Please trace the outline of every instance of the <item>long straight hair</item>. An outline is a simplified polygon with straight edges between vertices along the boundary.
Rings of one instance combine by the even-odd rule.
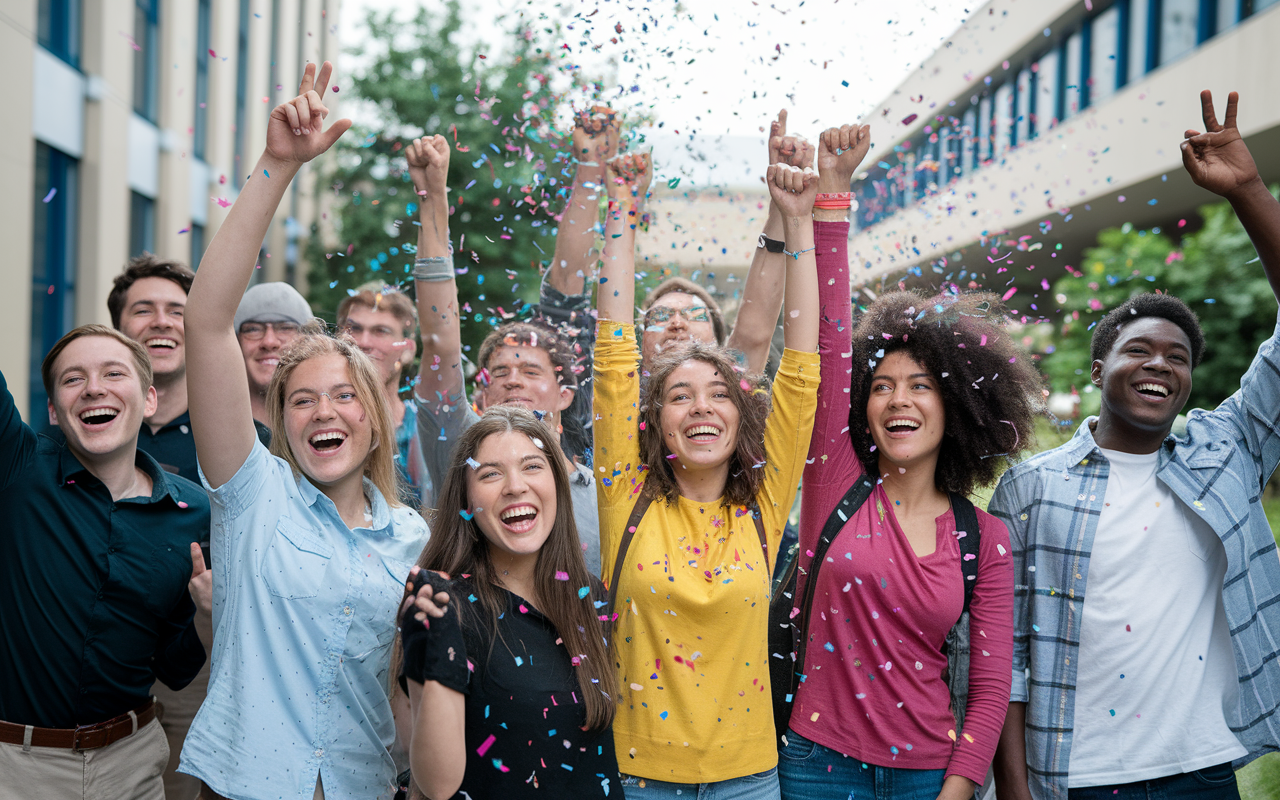
[[[493,406],[458,439],[431,523],[432,534],[417,563],[420,568],[443,572],[453,576],[470,575],[474,592],[490,623],[489,630],[497,630],[498,618],[507,604],[491,559],[489,542],[474,518],[468,519],[461,514],[471,507],[467,496],[467,474],[481,444],[492,435],[515,431],[530,436],[546,454],[556,485],[556,511],[550,535],[538,552],[533,575],[541,612],[552,623],[571,658],[583,696],[588,730],[604,731],[612,724],[617,685],[592,591],[580,596],[579,589],[593,585],[581,549],[573,511],[569,475],[555,433],[529,410],[510,405]],[[453,600],[459,611],[470,604]],[[398,644],[393,664],[401,663]],[[557,573],[568,574],[568,580],[557,579]]]

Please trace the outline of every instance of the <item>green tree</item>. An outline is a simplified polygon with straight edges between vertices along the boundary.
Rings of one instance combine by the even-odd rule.
[[[377,124],[351,130],[337,145],[330,170],[320,182],[337,197],[327,232],[314,228],[306,251],[310,269],[310,300],[314,308],[330,315],[349,290],[376,278],[411,289],[411,269],[417,242],[416,199],[402,151],[405,143],[416,136],[441,132],[455,149],[450,163],[451,233],[459,277],[459,292],[464,311],[463,341],[474,347],[501,320],[521,313],[537,295],[539,265],[550,258],[566,172],[563,136],[550,125],[563,87],[551,85],[561,73],[554,50],[540,47],[534,29],[516,26],[501,33],[503,46],[492,54],[486,45],[459,46],[464,19],[458,0],[449,0],[442,9],[420,9],[409,23],[371,11],[365,20],[375,50],[369,67],[349,80],[352,93],[373,105]]]
[[[1058,279],[1053,288],[1063,314],[1057,333],[1054,352],[1046,354],[1041,363],[1055,391],[1084,390],[1089,383],[1090,341],[1093,326],[1111,309],[1138,292],[1163,291],[1183,299],[1199,315],[1206,339],[1206,352],[1196,372],[1188,407],[1214,408],[1237,388],[1259,345],[1275,330],[1276,301],[1249,239],[1226,201],[1200,208],[1204,226],[1177,244],[1166,235],[1124,227],[1103,230],[1096,247],[1088,249],[1079,272]]]

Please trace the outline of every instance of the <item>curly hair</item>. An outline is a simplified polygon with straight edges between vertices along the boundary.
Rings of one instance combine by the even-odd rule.
[[[729,475],[723,495],[724,506],[749,505],[755,502],[763,477],[763,470],[757,468],[768,461],[764,441],[765,426],[771,407],[770,396],[762,375],[748,375],[737,364],[733,354],[722,347],[698,342],[690,342],[655,359],[650,366],[648,385],[640,410],[639,441],[640,463],[648,467],[644,490],[673,503],[679,493],[661,422],[662,401],[667,381],[676,369],[690,360],[706,362],[727,380],[729,397],[740,415],[735,448],[730,458]]]
[[[1169,294],[1143,293],[1132,297],[1106,314],[1095,326],[1091,340],[1091,361],[1105,360],[1118,337],[1121,328],[1129,322],[1146,317],[1163,318],[1178,326],[1188,337],[1191,348],[1191,362],[1193,368],[1200,363],[1205,347],[1205,340],[1197,315],[1180,299]]]
[[[996,295],[981,293],[930,296],[902,290],[881,296],[862,316],[852,334],[853,371],[848,430],[855,450],[869,474],[880,474],[879,461],[866,414],[875,367],[888,354],[902,350],[929,372],[940,388],[944,410],[944,432],[934,478],[938,490],[969,495],[976,487],[990,484],[999,476],[1003,463],[996,455],[1011,459],[1032,446],[1035,418],[1044,407],[1043,378],[1003,326],[1008,323]]]

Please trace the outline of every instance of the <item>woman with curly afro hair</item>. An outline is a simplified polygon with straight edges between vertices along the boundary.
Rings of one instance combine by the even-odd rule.
[[[850,298],[845,212],[820,201],[814,210],[821,313],[820,332],[821,376],[816,417],[803,481],[797,605],[825,522],[849,489],[866,475],[876,478],[871,495],[836,533],[816,579],[805,635],[804,661],[779,770],[783,798],[816,799],[871,795],[928,800],[970,798],[988,774],[1007,708],[1011,681],[1014,573],[1007,530],[1000,521],[978,510],[978,564],[969,607],[972,646],[968,664],[967,701],[953,717],[945,641],[965,609],[965,583],[953,498],[995,481],[1005,460],[1028,447],[1043,394],[1039,375],[1005,328],[997,297],[980,294],[926,296],[906,291],[882,295],[854,324]],[[864,126],[825,131],[818,145],[819,170],[846,188],[857,166]]]

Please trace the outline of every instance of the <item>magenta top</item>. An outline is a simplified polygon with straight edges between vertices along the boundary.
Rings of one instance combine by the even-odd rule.
[[[979,571],[970,606],[972,647],[968,698],[963,734],[957,738],[948,688],[942,676],[946,663],[941,647],[963,609],[963,581],[953,512],[938,516],[936,552],[918,558],[898,523],[883,488],[879,486],[835,537],[819,576],[809,625],[806,657],[790,725],[799,735],[869,764],[910,769],[940,769],[983,783],[994,754],[1010,698],[1013,634],[1013,568],[1008,532],[1002,523],[979,509]],[[808,464],[803,476],[798,603],[821,528],[845,492],[864,472],[848,434],[852,373],[851,333],[852,317],[847,249],[849,223],[815,222],[815,231],[822,317],[820,331],[821,380]]]

